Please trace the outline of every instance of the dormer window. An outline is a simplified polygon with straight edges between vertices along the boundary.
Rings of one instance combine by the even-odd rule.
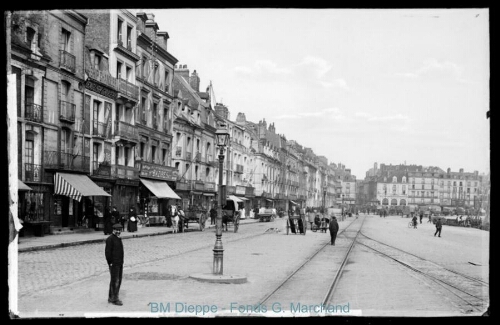
[[[31,50],[34,52],[36,47],[34,41],[36,33],[37,32],[33,29],[29,27],[28,26],[26,33],[26,37],[27,43]]]
[[[100,54],[96,53],[94,53],[93,65],[94,69],[99,70],[100,70],[101,61],[101,57]]]
[[[392,181],[393,183],[397,182],[397,177],[395,176],[394,175]]]
[[[122,34],[123,21],[120,19],[118,19],[117,32],[117,41],[119,45],[123,45]]]

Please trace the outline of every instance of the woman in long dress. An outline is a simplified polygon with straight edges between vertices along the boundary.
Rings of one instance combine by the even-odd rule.
[[[132,207],[131,206],[128,217],[129,218],[128,223],[127,229],[129,232],[133,232],[137,231],[137,225],[138,221],[137,218],[137,214],[134,208]]]

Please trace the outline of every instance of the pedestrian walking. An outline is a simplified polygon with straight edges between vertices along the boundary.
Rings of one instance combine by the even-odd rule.
[[[128,219],[127,231],[132,232],[136,232],[137,230],[137,224],[138,222],[137,217],[138,219],[137,214],[135,210],[135,208],[131,207],[128,216],[129,221]]]
[[[213,205],[212,208],[211,207],[209,214],[210,212],[211,225],[215,225],[217,214],[217,212],[215,208],[215,205]]]
[[[413,228],[416,229],[417,229],[417,218],[415,215],[412,220],[413,222]]]
[[[441,238],[442,223],[440,218],[439,217],[436,221],[435,225],[436,227],[436,231],[434,235],[435,237],[437,233],[439,238],[440,236]]]
[[[420,214],[420,224],[422,224],[423,215],[424,215],[423,211],[421,211]]]
[[[104,235],[108,235],[112,234],[113,228],[112,215],[109,207],[105,207],[104,214]]]
[[[331,245],[335,245],[335,242],[339,227],[337,220],[335,216],[332,216],[330,221],[329,224],[329,228],[331,239]]]
[[[111,303],[115,305],[122,306],[123,304],[119,297],[119,292],[122,280],[124,259],[124,252],[122,240],[120,237],[121,232],[121,228],[120,224],[115,224],[113,227],[113,233],[106,239],[105,252],[105,257],[109,268],[111,280],[110,281],[108,299],[108,303]]]
[[[121,224],[121,219],[119,211],[118,211],[116,206],[113,206],[111,213],[111,221],[112,225],[119,224]],[[122,230],[123,232],[123,227]]]

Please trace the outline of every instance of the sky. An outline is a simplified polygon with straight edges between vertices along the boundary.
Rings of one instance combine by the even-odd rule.
[[[489,10],[485,8],[453,9],[255,9],[133,9],[154,14],[160,31],[169,32],[168,51],[191,71],[195,70],[200,78],[200,92],[212,83],[216,99],[228,107],[233,122],[241,111],[248,121],[274,123],[276,132],[313,150],[316,155],[325,156],[329,162],[344,164],[360,180],[375,163],[438,166],[443,169],[488,172],[490,161],[490,121],[485,117],[489,107],[490,58],[489,53]]]

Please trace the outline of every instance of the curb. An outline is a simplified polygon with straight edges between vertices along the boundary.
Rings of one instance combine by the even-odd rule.
[[[42,250],[48,250],[52,249],[59,248],[89,244],[104,242],[106,241],[107,237],[103,238],[97,239],[84,240],[80,241],[60,243],[56,244],[52,244],[37,246],[21,248],[18,249],[18,253],[35,251]],[[123,240],[133,238],[146,237],[171,234],[174,233],[171,231],[164,232],[159,232],[147,234],[135,234],[128,236],[122,238]],[[205,229],[210,228],[215,228],[215,225],[210,225],[205,227]],[[255,222],[244,222],[247,223],[253,223]],[[256,219],[255,224],[258,220]],[[253,219],[248,219],[251,220]]]

